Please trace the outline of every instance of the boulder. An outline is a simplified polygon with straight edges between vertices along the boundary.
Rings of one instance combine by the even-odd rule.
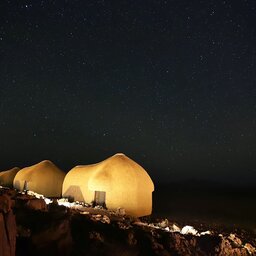
[[[4,194],[0,196],[0,212],[6,213],[10,211],[11,210],[12,202],[11,198],[6,194]]]
[[[45,201],[44,199],[40,199],[34,198],[35,199],[31,199],[27,201],[26,205],[29,209],[36,210],[46,211],[47,210],[47,206]]]
[[[13,213],[11,208],[12,204],[12,200],[11,199],[7,194],[4,194],[0,196],[0,256],[13,256],[15,255],[16,243],[16,224],[15,217]]]

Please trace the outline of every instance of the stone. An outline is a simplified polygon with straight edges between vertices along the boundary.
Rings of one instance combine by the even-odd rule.
[[[168,227],[169,221],[168,223],[168,219],[166,219],[162,221],[158,224],[160,226],[158,227],[164,228]]]
[[[256,248],[253,247],[250,243],[246,243],[244,246],[244,248],[246,248],[248,252],[252,255],[256,254]]]
[[[3,211],[1,212],[6,213],[10,211],[11,209],[12,203],[13,205],[11,198],[6,194],[4,194],[0,196],[0,211]]]
[[[101,221],[104,223],[110,224],[110,218],[106,215],[104,215]]]
[[[14,215],[12,210],[5,214],[6,230],[7,235],[9,243],[10,249],[10,255],[14,256],[15,255],[16,245],[16,239],[17,231],[15,215]]]
[[[231,233],[228,238],[229,239],[233,242],[234,242],[236,246],[242,246],[242,242],[240,238],[239,240],[238,236],[237,238],[236,235]]]
[[[124,208],[117,208],[116,213],[117,215],[124,216],[126,213]]]
[[[47,209],[47,205],[44,199],[38,199],[34,198],[36,199],[31,199],[27,201],[26,205],[29,209],[36,210],[46,211]]]
[[[0,212],[0,256],[15,256],[16,244],[16,226],[15,217],[12,212],[13,211],[11,211],[6,214],[4,214]]]

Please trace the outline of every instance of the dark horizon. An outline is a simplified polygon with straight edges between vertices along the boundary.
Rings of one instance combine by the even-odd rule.
[[[214,186],[220,188],[225,188],[223,187],[232,188],[244,188],[248,187],[249,190],[256,186],[256,180],[252,179],[253,173],[242,171],[241,170],[242,174],[239,176],[232,176],[227,173],[220,171],[221,178],[214,175],[210,176],[208,171],[208,176],[205,175],[199,176],[194,175],[193,178],[191,175],[185,176],[174,175],[175,171],[176,170],[172,170],[174,176],[165,177],[158,175],[153,171],[156,171],[161,173],[165,170],[157,169],[150,169],[146,167],[148,164],[140,162],[136,157],[132,159],[142,166],[149,174],[153,180],[156,187],[163,187],[171,185],[178,186],[180,185],[189,188],[199,188],[203,189],[207,188],[212,189]],[[52,161],[55,165],[66,173],[74,167],[78,165],[85,165],[94,164],[100,162],[113,155],[109,155],[104,158],[97,160],[94,162],[90,161],[70,162],[66,165],[58,161],[55,161],[50,158],[37,158],[32,161],[18,161],[14,165],[14,161],[10,164],[6,164],[0,171],[4,171],[15,167],[24,168],[38,163],[44,160],[48,160]],[[196,171],[192,169],[186,170],[191,172]],[[130,158],[132,157],[126,154]]]
[[[96,163],[118,152],[122,152],[144,167],[156,183],[193,180],[248,186],[256,184],[256,63],[256,2],[251,0],[193,2],[189,1],[122,1],[117,4],[103,1],[33,1],[29,0],[15,1],[3,0],[0,5],[1,18],[0,23],[0,145],[1,149],[0,170],[4,170],[17,166],[22,167],[34,164],[48,158],[66,172],[76,165]]]

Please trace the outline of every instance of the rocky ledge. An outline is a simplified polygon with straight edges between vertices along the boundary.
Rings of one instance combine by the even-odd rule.
[[[115,212],[74,203],[69,205],[57,200],[48,201],[43,198],[38,198],[32,194],[23,194],[11,189],[4,188],[0,188],[0,256],[27,255],[107,255],[115,256],[144,255],[191,255],[195,256],[204,255],[256,255],[256,237],[252,234],[245,238],[242,234],[228,233],[220,233],[216,230],[199,231],[190,226],[185,226],[181,228],[179,224],[166,220],[147,218],[133,218],[125,215],[123,209]]]

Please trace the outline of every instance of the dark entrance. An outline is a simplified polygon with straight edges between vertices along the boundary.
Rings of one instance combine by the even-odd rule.
[[[95,198],[94,200],[96,205],[99,205],[104,207],[106,206],[105,201],[106,196],[106,192],[102,191],[95,191]]]

